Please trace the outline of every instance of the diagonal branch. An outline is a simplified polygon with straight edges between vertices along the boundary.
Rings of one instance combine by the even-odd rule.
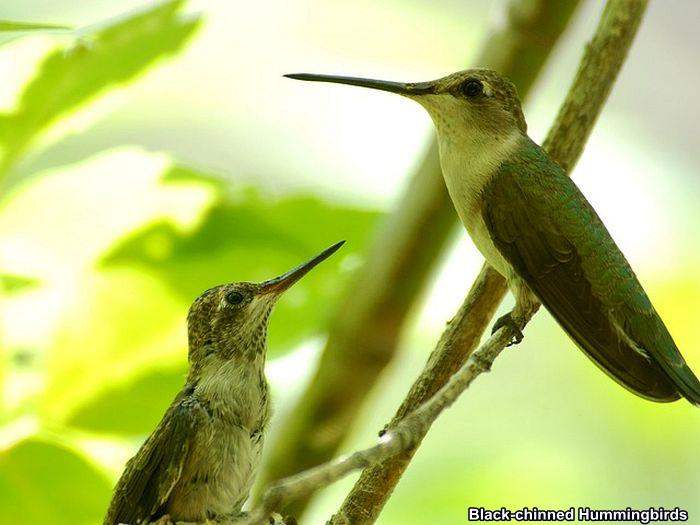
[[[573,83],[544,144],[546,152],[569,172],[577,161],[619,73],[638,29],[648,0],[608,0],[594,36],[587,46]],[[505,292],[504,280],[486,265],[474,284],[463,305],[446,330],[422,373],[411,389],[388,428],[393,429],[444,385],[451,372],[461,367],[471,354]],[[336,525],[374,522],[409,463],[420,441],[379,465],[366,468],[347,497],[338,513],[332,517],[330,523]]]
[[[292,499],[311,494],[317,489],[339,480],[355,470],[371,466],[407,450],[411,450],[418,446],[432,424],[443,411],[454,403],[461,393],[465,391],[480,374],[490,371],[493,361],[515,335],[513,328],[507,326],[500,329],[481,346],[435,395],[384,433],[375,445],[323,464],[273,484],[263,495],[262,504],[254,509],[245,519],[235,525],[256,525],[265,523],[272,512]]]
[[[444,251],[457,223],[456,216],[444,186],[440,169],[436,141],[433,140],[417,170],[409,182],[394,212],[384,225],[330,324],[329,335],[316,373],[272,445],[269,458],[260,479],[263,485],[329,460],[334,456],[355,420],[364,400],[381,372],[394,355],[405,319],[424,288],[437,260]],[[579,0],[512,0],[508,5],[506,24],[494,30],[475,63],[498,70],[515,82],[522,97],[526,96],[559,37],[567,25]],[[287,510],[299,516],[309,499],[304,497]],[[494,284],[501,278],[493,274]],[[500,281],[501,295],[506,290]]]

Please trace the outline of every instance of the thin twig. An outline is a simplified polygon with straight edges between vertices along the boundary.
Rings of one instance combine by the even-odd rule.
[[[291,499],[301,497],[341,479],[353,471],[376,464],[399,453],[416,447],[421,441],[436,418],[458,398],[480,374],[490,371],[493,361],[513,338],[515,333],[511,327],[505,326],[492,335],[467,361],[434,396],[383,434],[374,446],[353,453],[287,478],[269,487],[263,496],[261,505],[253,510],[246,519],[240,522],[241,525],[257,525],[265,522],[272,511],[281,507]]]
[[[366,397],[382,371],[396,353],[399,338],[407,316],[421,294],[435,266],[456,230],[457,219],[445,188],[440,168],[436,141],[432,140],[417,170],[410,178],[395,209],[379,232],[361,267],[357,272],[329,327],[329,336],[315,374],[271,446],[268,459],[259,480],[260,486],[327,461],[334,456],[356,419]],[[498,25],[486,40],[474,63],[500,71],[515,83],[521,96],[525,98],[580,0],[513,0],[508,4],[506,22],[502,24],[503,17],[498,18]],[[299,516],[309,498],[301,498],[285,511]],[[503,294],[506,288],[499,275],[492,273],[492,281],[499,283]]]

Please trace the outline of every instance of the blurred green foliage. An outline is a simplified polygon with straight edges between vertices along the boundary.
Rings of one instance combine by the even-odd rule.
[[[8,20],[0,20],[0,45],[7,43],[28,33],[35,32],[65,32],[72,29],[68,26],[56,24],[34,23]]]
[[[6,524],[15,523],[39,524],[58,523],[93,523],[103,511],[104,502],[110,492],[110,482],[84,458],[73,450],[60,444],[44,439],[28,438],[5,450],[0,457],[0,523]]]
[[[37,286],[39,283],[38,279],[18,275],[6,274],[0,274],[0,290],[5,294],[17,293]]]
[[[199,25],[199,18],[188,18],[180,15],[185,0],[178,0],[163,3],[152,9],[106,25],[103,29],[81,35],[72,46],[54,51],[45,58],[33,80],[25,87],[16,109],[12,113],[0,115],[0,146],[4,152],[0,168],[0,180],[34,140],[59,118],[108,89],[132,79],[143,72],[157,60],[179,51],[188,40]]]
[[[36,31],[53,30],[58,29],[67,30],[71,28],[69,26],[53,24],[46,24],[22,22],[4,20],[0,20],[0,32],[15,32]]]
[[[41,264],[37,276],[22,266],[0,267],[0,288],[4,309],[30,307],[21,315],[30,334],[36,309],[57,289],[74,297],[54,312],[57,318],[44,343],[15,347],[11,336],[4,344],[0,381],[29,387],[2,397],[0,436],[0,523],[84,524],[100,522],[108,501],[111,483],[80,436],[94,436],[97,440],[118,438],[136,444],[151,431],[182,384],[186,373],[185,313],[190,302],[206,288],[234,280],[263,280],[284,272],[342,237],[347,243],[343,250],[288,292],[277,308],[270,327],[271,355],[278,355],[323,332],[331,307],[379,218],[379,212],[328,201],[311,193],[272,197],[250,184],[226,184],[220,175],[179,164],[175,158],[162,167],[163,157],[132,149],[125,152],[107,152],[73,165],[55,167],[50,178],[32,172],[16,176],[15,167],[44,148],[48,131],[60,130],[65,121],[113,89],[128,85],[163,59],[182,50],[201,23],[199,16],[183,16],[184,0],[159,3],[149,9],[69,33],[69,42],[48,52],[21,91],[13,109],[0,115],[0,185],[3,189],[0,216],[25,243],[33,230],[43,240],[47,225],[36,223],[34,207],[51,206],[55,195],[78,190],[65,200],[67,222],[53,223],[57,236],[67,236],[65,245],[49,243],[60,251],[45,256],[65,259]],[[120,212],[112,198],[146,189],[155,197],[184,199],[200,211],[189,221],[146,201],[145,220],[109,219],[110,209]],[[54,26],[0,22],[0,31],[59,28]],[[156,180],[150,185],[134,184],[139,175]],[[31,432],[18,431],[27,420],[37,425]],[[94,223],[81,221],[79,208],[93,217]],[[128,177],[108,172],[129,169]]]
[[[66,424],[78,429],[108,434],[136,437],[142,436],[152,430],[161,418],[171,401],[168,392],[178,392],[182,385],[187,372],[185,363],[166,368],[149,370],[121,384],[110,385],[94,396],[87,399],[84,405],[78,407],[67,419]],[[119,418],[105,416],[109,414],[120,414]]]
[[[101,263],[103,269],[141,270],[162,282],[179,302],[181,319],[186,308],[204,289],[233,280],[264,280],[289,269],[337,240],[339,230],[348,242],[342,254],[329,260],[287,293],[276,309],[271,321],[269,336],[269,357],[275,357],[306,339],[323,332],[330,311],[317,305],[333,305],[348,273],[340,267],[362,247],[377,218],[377,213],[330,204],[311,196],[288,197],[277,200],[265,199],[251,187],[219,198],[192,231],[181,231],[171,222],[165,220],[150,224],[129,236],[104,257]],[[69,424],[90,431],[129,435],[148,433],[159,419],[170,398],[166,393],[174,394],[182,383],[186,370],[182,359],[179,365],[165,371],[158,366],[136,378],[128,377],[93,396],[80,396],[80,401],[73,410],[67,411],[68,400],[61,400],[61,409]],[[148,341],[150,331],[162,331],[168,323],[163,319],[159,321],[145,308],[129,303],[120,319],[130,328],[125,337],[115,334],[107,342],[117,356],[134,351],[142,337]],[[108,381],[113,361],[103,359],[85,368],[93,375],[104,369]],[[76,373],[74,368],[59,375],[58,388],[64,392],[63,380]],[[82,347],[90,342],[72,340],[61,347]],[[126,415],[118,420],[105,416],[114,412]],[[148,324],[139,329],[138,317],[147,319]],[[93,326],[84,333],[105,333]],[[136,297],[135,302],[149,304],[145,297]],[[113,295],[110,312],[117,312]],[[84,360],[79,359],[76,365],[84,368]],[[183,348],[179,353],[184,360],[185,352]]]
[[[215,203],[193,231],[180,232],[172,222],[162,221],[149,225],[119,244],[102,261],[104,267],[119,265],[142,269],[162,281],[188,304],[204,290],[216,285],[234,280],[264,280],[291,268],[338,240],[340,234],[348,242],[341,253],[317,268],[312,275],[290,291],[278,307],[271,321],[270,338],[271,357],[320,332],[329,310],[317,308],[319,304],[331,304],[337,299],[340,277],[344,276],[339,267],[348,256],[357,255],[378,217],[378,213],[331,204],[312,196],[289,196],[275,200],[263,197],[253,188],[242,188],[233,195],[229,194]]]

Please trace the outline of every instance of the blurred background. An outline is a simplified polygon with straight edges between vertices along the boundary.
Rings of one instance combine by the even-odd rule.
[[[268,371],[275,403],[275,433],[284,433],[284,417],[312,378],[332,314],[383,220],[391,212],[432,136],[430,119],[417,104],[386,94],[336,86],[297,83],[280,77],[284,72],[311,71],[414,81],[436,78],[472,63],[490,28],[502,24],[503,2],[390,0],[383,2],[332,0],[147,2],[143,0],[26,0],[1,2],[0,20],[66,25],[77,30],[0,25],[0,491],[0,523],[89,524],[101,522],[114,481],[181,386],[186,372],[186,310],[202,290],[225,281],[263,279],[280,273],[338,239],[349,240],[344,249],[286,295],[272,318]],[[661,405],[641,401],[608,379],[580,353],[543,310],[528,327],[524,343],[503,353],[492,370],[436,422],[379,519],[384,524],[465,522],[469,505],[609,508],[679,506],[700,520],[700,416],[687,402]],[[700,115],[698,63],[700,3],[686,0],[667,4],[652,1],[632,51],[573,175],[628,257],[691,366],[700,372],[700,272]],[[460,230],[409,315],[396,356],[378,378],[342,446],[342,452],[369,445],[395,411],[480,268],[483,259]],[[525,110],[532,138],[542,141],[572,80],[585,42],[595,29],[603,2],[583,1],[535,84]],[[355,478],[323,490],[312,502],[303,522],[321,523],[336,509]]]

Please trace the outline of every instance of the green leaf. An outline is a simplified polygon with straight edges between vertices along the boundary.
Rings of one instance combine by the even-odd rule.
[[[65,292],[59,308],[42,293],[28,293],[7,306],[28,310],[42,323],[47,316],[56,316],[49,333],[41,338],[41,382],[45,390],[24,398],[23,405],[30,405],[50,424],[61,424],[74,409],[109,385],[127,380],[148,369],[186,362],[187,340],[185,325],[187,306],[160,281],[136,269],[120,268],[105,272],[95,268],[95,262],[117,241],[136,228],[167,216],[178,224],[195,224],[217,195],[203,184],[176,177],[176,182],[161,183],[170,165],[163,155],[148,154],[139,149],[119,148],[71,166],[66,166],[26,183],[2,209],[2,237],[6,246],[13,246],[18,242],[30,255],[51,250],[52,258],[36,256],[27,260],[27,267],[46,284],[46,291],[57,286]],[[25,347],[24,341],[37,341],[33,322],[13,323],[12,340]],[[10,360],[9,350],[2,350],[0,357]]]
[[[152,430],[160,420],[169,404],[184,384],[187,371],[185,365],[163,369],[153,370],[120,384],[111,385],[86,402],[67,418],[67,424],[73,427],[93,432],[120,434],[130,436],[144,435]],[[119,417],[113,416],[120,413]]]
[[[62,425],[80,407],[106,389],[129,381],[144,371],[171,365],[185,366],[187,352],[187,341],[184,327],[186,308],[173,299],[166,287],[160,282],[139,272],[125,269],[116,269],[91,276],[74,307],[64,312],[61,325],[47,350],[46,365],[46,388],[40,399],[39,411],[42,417],[53,424]]]
[[[233,281],[259,281],[275,276],[308,259],[336,241],[344,239],[348,242],[338,253],[322,264],[285,294],[272,316],[270,331],[270,352],[276,355],[305,339],[321,332],[349,272],[340,270],[342,261],[361,252],[379,217],[378,212],[327,203],[313,196],[293,196],[274,201],[266,200],[253,190],[247,189],[215,204],[194,231],[180,231],[169,221],[160,221],[137,232],[113,249],[102,261],[104,267],[123,265],[142,269],[161,280],[188,305],[201,293],[212,286]]]
[[[39,31],[48,30],[71,30],[70,26],[54,24],[49,24],[13,21],[5,20],[0,20],[0,32],[19,32],[41,30]]]
[[[34,278],[8,274],[0,274],[0,291],[6,294],[10,294],[19,293],[35,287],[39,285],[40,281]]]
[[[76,109],[111,87],[127,82],[143,72],[158,59],[179,51],[199,25],[199,18],[182,17],[183,0],[173,0],[123,19],[118,20],[82,38],[68,49],[58,49],[47,56],[41,65],[36,76],[26,87],[14,112],[0,115],[0,147],[5,151],[0,167],[0,178],[9,170],[35,138],[59,118]]]
[[[0,454],[0,523],[26,525],[77,525],[101,522],[110,497],[110,485],[107,479],[86,459],[67,447],[38,438],[34,437],[19,442]]]
[[[224,179],[214,173],[210,173],[180,165],[174,165],[167,170],[162,176],[160,180],[164,183],[197,182],[211,187],[220,191],[225,191]]]

